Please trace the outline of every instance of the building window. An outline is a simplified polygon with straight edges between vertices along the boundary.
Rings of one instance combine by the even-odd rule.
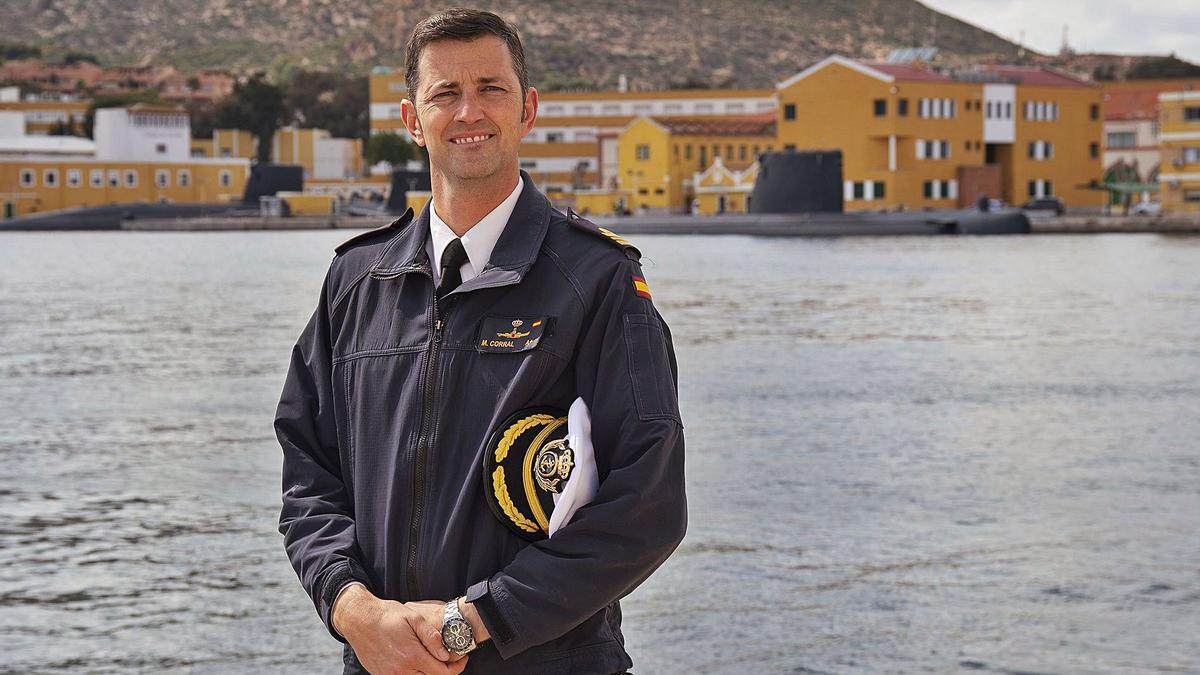
[[[1193,107],[1189,106],[1184,108],[1184,117],[1185,121],[1200,121],[1200,107]]]
[[[647,144],[640,144],[636,146],[636,159],[639,161],[644,161],[649,159],[650,153],[650,146]]]
[[[232,175],[230,171],[226,170],[222,170],[219,174],[219,185],[222,187],[228,187],[232,185]]]
[[[621,114],[621,108],[620,104],[603,104],[601,111],[602,115],[609,116],[616,116]]]
[[[689,144],[684,146],[684,159],[688,161],[692,159],[693,152],[692,145]]]
[[[69,187],[79,187],[82,182],[82,177],[79,169],[67,169],[67,182]]]
[[[886,193],[885,182],[881,181],[876,181],[874,184],[874,199],[883,199],[886,197]]]
[[[1110,149],[1131,148],[1136,147],[1136,139],[1135,132],[1130,131],[1126,132],[1110,132],[1106,134],[1106,141],[1107,145]]]
[[[712,114],[714,110],[713,104],[709,103],[698,103],[695,105],[694,112],[697,114]]]
[[[581,105],[574,105],[574,114],[578,116],[591,116],[593,113],[593,109],[592,105],[583,104]]]
[[[639,188],[638,190],[638,194],[644,196],[649,194],[649,192],[647,188]]]
[[[184,169],[177,170],[177,176],[176,178],[178,186],[183,187],[190,187],[190,170]]]
[[[1013,115],[1013,102],[1007,100],[1004,105],[1004,119],[1012,119]]]
[[[933,181],[923,181],[923,196],[927,199],[933,198]]]
[[[1200,163],[1200,147],[1185,147],[1183,150],[1183,160],[1185,164],[1189,164]]]
[[[547,105],[544,110],[544,114],[549,117],[552,116],[559,116],[563,115],[564,111],[564,107],[561,105]]]
[[[47,187],[56,187],[58,184],[58,169],[45,169],[43,172],[43,184]]]
[[[167,150],[167,145],[164,143],[159,143],[155,146],[157,154],[166,154]]]
[[[739,161],[745,161],[747,157],[747,148],[744,144],[739,146]]]
[[[1093,142],[1089,144],[1089,157],[1092,159],[1098,159],[1099,155],[1098,143]]]
[[[30,169],[21,169],[19,177],[20,187],[34,187],[36,182],[36,174],[34,170]]]
[[[897,115],[903,117],[908,115],[908,98],[899,98],[897,104]]]
[[[792,151],[796,150],[796,145],[794,144],[789,143],[784,145],[784,150],[787,151]],[[770,146],[768,146],[768,152],[772,151],[771,150]]]
[[[1048,179],[1043,181],[1044,185],[1044,196],[1051,196],[1054,194],[1053,187],[1053,181]]]
[[[724,157],[728,160],[733,160],[734,154],[733,149],[733,145],[725,145],[725,152]]]
[[[102,187],[104,181],[103,170],[97,169],[92,169],[89,173],[89,178],[90,186],[96,188]]]
[[[784,120],[791,121],[796,119],[796,105],[792,103],[784,104]]]
[[[664,188],[655,188],[655,191],[654,191],[656,195],[661,195],[665,194],[665,192]]]
[[[873,103],[874,111],[874,116],[879,117],[886,116],[887,112],[887,104],[886,99],[875,99]]]
[[[138,186],[138,172],[135,170],[129,169],[131,170],[125,170],[124,175],[124,183],[126,187],[132,188]]]
[[[537,166],[537,162],[534,160],[520,160],[520,168],[528,170],[536,170]]]
[[[120,174],[119,170],[113,169],[108,170],[108,186],[114,188],[119,187],[120,183]]]
[[[1090,105],[1089,112],[1089,116],[1091,120],[1099,120],[1100,108],[1099,104],[1094,104],[1094,103]]]
[[[860,200],[864,198],[865,194],[863,182],[854,182],[853,187],[852,198],[856,200]]]
[[[683,108],[682,104],[678,103],[668,103],[664,105],[664,114],[673,114],[677,115],[683,113]]]
[[[1191,189],[1183,190],[1182,201],[1193,203],[1200,202],[1200,190]]]
[[[169,186],[169,171],[165,169],[157,169],[155,172],[155,183],[157,187],[164,188]]]
[[[564,138],[562,132],[546,132],[546,143],[556,143],[563,142]]]

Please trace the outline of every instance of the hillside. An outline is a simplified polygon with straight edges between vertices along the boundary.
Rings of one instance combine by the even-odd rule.
[[[1017,60],[1018,47],[996,35],[934,11],[913,0],[671,0],[561,1],[496,0],[477,3],[514,21],[525,39],[534,83],[546,88],[613,85],[619,74],[626,73],[633,88],[648,89],[675,86],[768,86],[831,53],[878,59],[895,47],[935,44],[949,63],[984,59]],[[266,69],[277,76],[296,68],[327,68],[360,74],[375,65],[401,65],[403,45],[414,23],[447,3],[416,0],[164,0],[149,3],[133,0],[36,0],[0,3],[0,42],[40,43],[54,49],[92,52],[108,65],[167,63],[186,69],[213,66],[239,71]]]

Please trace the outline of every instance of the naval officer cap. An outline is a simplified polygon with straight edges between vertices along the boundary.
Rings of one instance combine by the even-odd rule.
[[[550,407],[531,407],[516,412],[497,427],[489,439],[485,454],[483,483],[488,504],[497,518],[514,533],[530,541],[545,539],[567,523],[578,509],[592,500],[599,486],[590,434],[590,414],[584,401],[579,397],[565,415],[561,409]]]

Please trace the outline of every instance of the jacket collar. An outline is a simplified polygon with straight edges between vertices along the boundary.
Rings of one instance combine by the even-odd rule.
[[[494,249],[487,265],[481,273],[458,288],[455,293],[477,289],[518,283],[535,261],[548,228],[552,211],[550,202],[534,185],[529,175],[521,170],[524,186],[512,213]],[[416,272],[430,273],[430,265],[424,244],[429,236],[429,221],[432,198],[420,213],[388,245],[369,270],[373,278],[393,278],[401,274]]]

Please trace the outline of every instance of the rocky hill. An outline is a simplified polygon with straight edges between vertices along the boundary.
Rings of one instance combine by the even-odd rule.
[[[619,74],[627,74],[632,88],[649,89],[676,86],[760,87],[769,85],[832,53],[878,59],[895,47],[935,45],[948,63],[984,60],[1014,61],[1034,58],[999,36],[930,9],[914,0],[556,0],[486,0],[473,4],[496,11],[516,24],[526,42],[534,84],[553,89],[614,85]],[[91,52],[107,65],[166,63],[185,69],[219,67],[239,71],[264,69],[277,76],[298,68],[364,73],[373,65],[402,65],[403,45],[414,23],[446,3],[420,0],[33,0],[0,3],[0,42],[42,44],[53,50]]]

